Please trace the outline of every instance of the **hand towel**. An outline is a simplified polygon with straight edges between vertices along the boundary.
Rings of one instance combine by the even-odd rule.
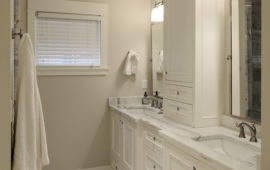
[[[158,61],[156,70],[158,74],[163,74],[164,72],[164,59],[163,50],[161,50],[158,55]]]
[[[130,50],[127,55],[126,58],[125,66],[124,67],[123,74],[128,75],[136,74],[138,70],[139,59],[139,55],[135,52],[131,50]]]
[[[15,146],[13,162],[13,170],[41,170],[43,166],[48,165],[49,161],[47,146],[46,135],[44,121],[42,107],[39,90],[37,82],[35,59],[34,52],[31,40],[29,34],[24,34],[20,43],[19,48],[19,58],[17,88],[16,104],[15,133]]]

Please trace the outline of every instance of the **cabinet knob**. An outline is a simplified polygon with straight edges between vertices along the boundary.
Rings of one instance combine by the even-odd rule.
[[[177,107],[177,111],[181,110],[179,109],[181,108]]]
[[[180,95],[180,93],[181,92],[177,91],[177,95]]]
[[[156,169],[156,166],[154,164],[153,169]]]
[[[123,125],[124,122],[121,120],[120,119],[120,123]]]
[[[165,74],[167,75],[168,73],[166,70]]]
[[[154,142],[156,139],[154,136],[153,138]]]
[[[193,166],[193,170],[196,170],[196,168],[197,167]]]

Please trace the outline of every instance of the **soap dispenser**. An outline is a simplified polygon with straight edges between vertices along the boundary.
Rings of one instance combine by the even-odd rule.
[[[144,94],[144,97],[142,99],[142,104],[144,105],[148,105],[149,103],[148,95],[146,91]]]

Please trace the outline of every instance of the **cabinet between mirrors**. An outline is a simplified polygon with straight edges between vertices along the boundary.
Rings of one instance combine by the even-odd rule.
[[[164,24],[164,46],[165,70],[165,83],[164,106],[165,116],[169,117],[181,123],[196,127],[203,127],[217,125],[219,124],[219,116],[224,112],[224,65],[225,61],[224,52],[224,0],[164,0],[165,9]]]

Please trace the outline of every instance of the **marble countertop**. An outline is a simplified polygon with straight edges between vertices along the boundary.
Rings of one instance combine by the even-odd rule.
[[[109,98],[109,104],[110,108],[121,113],[121,115],[130,121],[137,123],[139,122],[156,129],[159,135],[174,145],[189,153],[202,161],[207,161],[208,164],[214,167],[224,167],[221,169],[242,170],[256,170],[256,164],[249,162],[242,162],[238,160],[232,159],[217,153],[212,150],[193,139],[202,136],[222,135],[227,136],[248,145],[251,145],[260,150],[261,146],[261,142],[259,139],[258,143],[253,143],[249,142],[249,137],[244,139],[238,137],[238,132],[229,129],[221,126],[202,128],[195,128],[186,126],[167,118],[162,114],[151,114],[139,113],[130,112],[126,107],[138,106],[142,106],[141,101],[142,97],[125,97]],[[155,109],[148,106],[143,106],[148,108]]]

